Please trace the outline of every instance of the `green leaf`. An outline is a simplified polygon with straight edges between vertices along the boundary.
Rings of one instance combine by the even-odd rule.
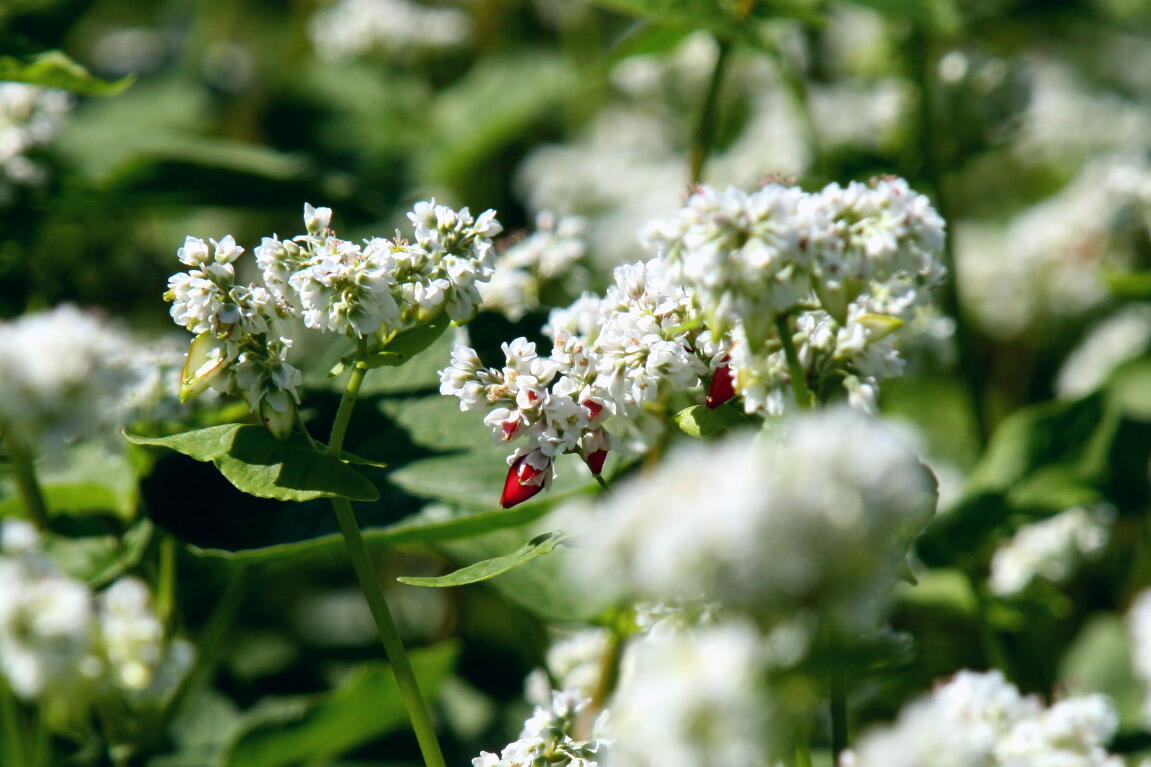
[[[706,29],[731,39],[743,41],[758,47],[760,43],[750,23],[737,18],[728,5],[717,0],[594,0],[597,4],[609,9],[651,20],[657,23],[683,27]],[[784,4],[772,2],[772,10],[803,12],[803,6],[795,3]],[[805,16],[811,17],[812,13],[804,13]]]
[[[699,438],[711,437],[751,423],[751,419],[743,412],[740,405],[735,400],[731,400],[714,409],[702,404],[690,406],[675,414],[674,419],[678,427],[688,435]]]
[[[45,538],[45,549],[52,560],[65,572],[94,588],[98,588],[116,579],[138,564],[152,537],[153,525],[145,519],[138,522],[121,537],[106,535],[71,537],[53,535]]]
[[[1112,294],[1119,298],[1137,300],[1144,300],[1151,299],[1151,270],[1147,271],[1119,272],[1106,272],[1103,276],[1106,283]]]
[[[1111,613],[1096,613],[1083,627],[1064,655],[1060,664],[1058,687],[1069,695],[1083,695],[1093,693],[1105,694],[1115,705],[1122,727],[1133,727],[1142,724],[1143,689],[1132,671],[1130,638],[1122,616]]]
[[[105,445],[85,444],[72,447],[58,455],[38,462],[37,471],[46,506],[51,517],[64,516],[74,517],[107,516],[130,522],[135,516],[139,498],[137,474],[129,456],[120,451],[108,450]],[[22,505],[19,499],[13,496],[0,501],[0,517],[21,513]]]
[[[51,50],[24,60],[9,56],[0,56],[0,81],[19,82],[71,91],[85,95],[100,96],[116,95],[129,87],[136,79],[133,74],[115,81],[107,81],[94,77],[81,65],[59,50]]]
[[[225,767],[283,767],[302,764],[323,764],[346,752],[403,727],[407,721],[406,710],[390,669],[382,664],[365,664],[352,673],[332,692],[316,695],[273,699],[263,702],[247,713],[220,763]],[[422,692],[426,698],[433,698],[456,663],[458,647],[449,642],[411,652],[410,657]]]
[[[487,580],[551,552],[565,538],[562,532],[551,532],[539,535],[512,553],[480,561],[443,576],[435,577],[398,577],[398,581],[410,585],[426,587],[454,587]]]
[[[125,435],[135,444],[167,447],[199,461],[212,461],[226,478],[238,489],[253,496],[290,501],[303,501],[325,497],[344,497],[354,500],[373,501],[379,497],[378,492],[369,480],[343,461],[314,450],[297,434],[284,441],[277,440],[262,426],[247,424],[227,424],[159,438]]]
[[[445,312],[426,324],[401,332],[384,345],[380,350],[365,362],[372,368],[384,366],[395,367],[404,364],[416,355],[431,346],[446,330],[451,323]]]

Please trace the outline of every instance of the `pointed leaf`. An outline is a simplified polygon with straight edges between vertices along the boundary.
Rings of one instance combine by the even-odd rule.
[[[0,56],[0,81],[19,82],[45,87],[67,90],[86,95],[105,96],[118,94],[132,85],[136,78],[133,74],[112,82],[93,77],[82,65],[74,61],[61,51],[54,50],[39,54],[26,60],[8,56]]]
[[[443,334],[451,323],[446,314],[441,314],[430,322],[424,325],[401,332],[384,345],[381,350],[366,361],[370,368],[384,366],[396,367],[404,364],[412,358],[429,347]]]
[[[748,425],[751,419],[742,411],[742,407],[736,400],[732,400],[714,409],[701,404],[688,407],[675,414],[674,418],[678,427],[688,435],[699,438],[715,436],[734,428]]]
[[[342,496],[354,500],[372,501],[378,499],[378,492],[370,481],[346,463],[331,456],[318,452],[296,435],[285,441],[278,440],[261,426],[246,424],[227,424],[159,438],[126,435],[129,440],[137,444],[167,447],[199,461],[212,461],[226,478],[238,489],[254,496],[290,501],[303,501],[324,497]]]
[[[400,582],[410,585],[428,587],[448,587],[464,585],[490,579],[543,555],[550,553],[565,538],[562,532],[551,532],[539,535],[514,552],[509,554],[477,562],[446,575],[437,577],[397,577]]]

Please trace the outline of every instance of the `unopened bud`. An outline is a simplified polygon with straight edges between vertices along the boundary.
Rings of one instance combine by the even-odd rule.
[[[537,494],[546,487],[550,475],[551,459],[543,458],[530,453],[517,458],[509,468],[500,502],[501,507],[506,509],[523,502]],[[542,468],[537,468],[528,460],[534,457],[538,460],[542,458],[544,464]]]
[[[725,356],[724,362],[717,367],[714,373],[706,400],[707,408],[715,409],[735,396],[734,379]]]
[[[277,439],[284,440],[290,434],[295,424],[297,413],[297,405],[290,395],[282,391],[275,391],[268,394],[261,399],[257,414],[260,420]]]
[[[332,214],[332,209],[325,207],[315,208],[310,203],[305,203],[304,208],[304,219],[306,228],[309,234],[318,234],[329,228]]]
[[[203,333],[194,338],[189,347],[182,370],[179,396],[180,402],[186,402],[206,390],[226,368],[229,361],[226,343],[211,333]]]

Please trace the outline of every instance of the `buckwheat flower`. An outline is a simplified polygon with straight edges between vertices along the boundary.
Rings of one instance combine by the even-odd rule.
[[[568,631],[556,637],[549,646],[546,655],[546,666],[560,689],[576,690],[582,697],[591,697],[600,683],[604,656],[608,649],[610,634],[607,630],[597,628]]]
[[[219,241],[210,240],[210,245],[198,238],[188,236],[177,254],[180,261],[192,268],[186,272],[176,273],[169,278],[166,299],[172,302],[170,313],[174,322],[196,334],[210,333],[226,337],[236,325],[249,332],[261,332],[267,328],[264,313],[267,303],[267,291],[255,285],[236,285],[234,263],[244,251],[230,235]]]
[[[28,315],[0,324],[0,428],[29,449],[45,449],[70,441],[110,434],[129,416],[130,405],[125,396],[138,381],[138,370],[125,362],[125,353],[135,345],[135,341],[95,316],[68,305],[63,305],[50,310]]]
[[[288,283],[298,296],[302,316],[307,327],[360,338],[376,333],[382,328],[397,328],[400,324],[400,309],[391,291],[395,278],[395,264],[389,241],[377,239],[362,247],[330,235],[320,238],[313,236],[308,255],[288,279]]]
[[[106,679],[111,690],[137,705],[160,704],[169,697],[189,670],[194,659],[194,649],[186,640],[167,637],[163,624],[152,608],[152,596],[146,584],[134,577],[122,577],[96,597],[96,620],[99,649],[104,662]]]
[[[1107,754],[1105,746],[1117,728],[1117,717],[1110,703],[1099,695],[1064,700],[1045,710],[1038,698],[1024,696],[997,671],[978,673],[963,670],[948,683],[905,707],[893,725],[873,729],[862,737],[853,752],[844,753],[840,767],[1013,767],[1024,764],[1048,764],[1072,767],[1122,767],[1121,758]]]
[[[286,360],[292,345],[292,339],[284,337],[250,336],[244,342],[230,370],[233,380],[251,409],[276,436],[283,438],[293,428],[300,397],[299,389],[302,385],[302,372]]]
[[[586,226],[584,219],[577,217],[558,217],[549,211],[544,211],[536,216],[536,229],[527,237],[511,245],[497,257],[491,279],[479,286],[484,307],[501,312],[515,322],[527,312],[540,308],[540,296],[547,288],[556,286],[566,278],[572,283],[572,269],[585,255],[586,243],[583,237]]]
[[[751,625],[740,622],[727,622],[682,632],[646,636],[633,643],[627,651],[620,682],[611,702],[609,729],[612,743],[607,764],[632,766],[735,767],[773,763],[773,756],[785,746],[767,684],[762,635]]]
[[[769,184],[750,194],[733,187],[721,191],[705,186],[698,188],[675,218],[649,223],[640,238],[667,262],[671,281],[690,288],[704,313],[713,332],[722,334],[737,321],[744,321],[751,344],[757,348],[768,335],[772,318],[796,305],[810,289],[810,261],[802,241],[798,212],[805,193],[796,187]]]
[[[1143,305],[1132,305],[1123,308],[1094,327],[1066,358],[1056,378],[1055,389],[1060,398],[1071,399],[1086,395],[1098,389],[1120,365],[1139,356],[1151,348],[1151,307]]]
[[[1110,527],[1115,517],[1115,510],[1107,504],[1090,508],[1078,507],[1069,509],[1049,518],[1024,526],[996,550],[991,562],[990,589],[1003,597],[1019,593],[1037,577],[1055,583],[1063,582],[1080,562],[1093,558],[1102,552],[1110,537]]]
[[[44,169],[27,156],[29,152],[49,143],[72,108],[74,101],[70,94],[63,91],[19,83],[0,83],[0,201],[7,201],[16,187],[43,183],[46,177]]]
[[[342,60],[378,50],[390,57],[405,59],[420,54],[452,49],[465,44],[471,35],[470,19],[466,12],[458,8],[428,6],[411,0],[340,0],[315,12],[309,26],[309,33],[316,52],[325,59]]]
[[[572,510],[564,529],[596,531],[569,566],[573,582],[601,591],[607,598],[669,601],[715,601],[748,609],[768,622],[788,622],[809,614],[820,614],[846,627],[870,628],[882,613],[888,587],[894,583],[911,539],[929,519],[934,505],[934,484],[910,447],[890,428],[843,407],[794,418],[781,441],[768,443],[743,434],[719,444],[688,444],[673,454],[653,473],[619,484],[595,512]],[[723,488],[722,503],[716,503],[716,488]]]
[[[0,556],[0,581],[5,585],[0,591],[0,671],[13,691],[22,698],[32,700],[44,698],[47,705],[63,704],[70,695],[78,701],[93,669],[90,658],[93,612],[91,595],[86,586],[60,573],[39,547],[39,539],[23,520],[6,520],[0,528],[3,552]]]
[[[472,761],[473,767],[521,767],[532,764],[558,765],[562,767],[600,767],[609,746],[606,741],[595,739],[585,741],[577,740],[572,735],[577,716],[591,701],[574,690],[553,690],[547,703],[535,706],[532,714],[525,723],[518,739],[503,749],[499,755],[484,751]]]

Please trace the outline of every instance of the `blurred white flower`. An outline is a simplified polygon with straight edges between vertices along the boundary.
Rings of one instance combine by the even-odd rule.
[[[899,575],[909,541],[924,527],[933,511],[934,491],[930,477],[906,443],[888,427],[845,408],[795,417],[781,441],[768,443],[742,434],[723,443],[691,443],[672,455],[653,473],[618,485],[595,512],[569,510],[564,529],[593,531],[568,570],[572,582],[618,599],[711,600],[746,609],[770,622],[785,622],[819,614],[840,625],[860,629],[872,628],[885,607],[885,593]]]
[[[1115,517],[1115,510],[1107,504],[1090,508],[1077,507],[1069,509],[1047,519],[1029,524],[1017,531],[1012,538],[999,547],[992,558],[989,584],[992,592],[1002,596],[1008,596],[1020,593],[1035,577],[1056,583],[1066,580],[1078,564],[1101,553],[1110,538],[1110,527]]]
[[[535,707],[531,716],[525,723],[518,739],[504,748],[499,755],[485,751],[472,760],[473,767],[523,767],[530,764],[546,764],[561,767],[597,767],[603,764],[603,757],[609,745],[606,741],[595,739],[584,741],[575,739],[572,734],[578,715],[590,701],[575,689],[553,690],[548,701]]]
[[[1118,718],[1110,702],[1100,694],[1071,698],[1045,708],[1037,697],[1024,697],[997,671],[979,673],[963,670],[948,683],[904,707],[894,725],[874,728],[862,736],[853,751],[844,754],[839,767],[1016,767],[1020,765],[1058,765],[1062,767],[1122,767],[1122,758],[1107,754],[1105,746],[1117,728]]]
[[[432,6],[410,0],[339,0],[315,12],[309,30],[313,46],[320,57],[338,61],[378,50],[388,56],[402,59],[429,52],[435,52],[459,47],[467,43],[471,34],[471,22],[467,13],[458,8]]]
[[[1095,326],[1067,357],[1056,378],[1055,389],[1059,397],[1069,399],[1086,395],[1098,389],[1115,369],[1124,363],[1146,352],[1151,345],[1151,307],[1143,305],[1132,305],[1123,308]]]
[[[5,202],[13,193],[15,186],[41,184],[45,177],[44,170],[26,155],[31,151],[48,143],[57,132],[64,118],[72,110],[73,98],[67,92],[19,83],[0,83],[0,202]]]

